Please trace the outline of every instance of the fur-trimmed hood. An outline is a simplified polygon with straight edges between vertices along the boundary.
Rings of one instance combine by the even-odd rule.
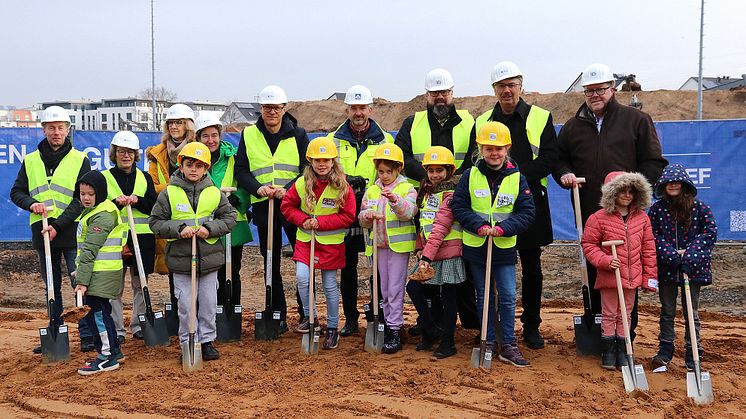
[[[652,187],[642,174],[634,172],[626,172],[616,171],[608,174],[601,189],[602,196],[599,204],[608,215],[615,211],[615,198],[618,193],[627,187],[631,187],[636,191],[634,199],[630,205],[631,208],[635,208],[644,211],[650,206]]]
[[[461,175],[455,175],[437,185],[432,192],[434,193],[438,193],[446,191],[454,191],[459,180]]]

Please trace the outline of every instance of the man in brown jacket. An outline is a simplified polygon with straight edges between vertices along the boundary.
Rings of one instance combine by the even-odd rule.
[[[567,121],[558,135],[559,159],[557,168],[553,175],[556,181],[565,188],[570,188],[577,184],[577,177],[585,177],[586,181],[580,190],[580,202],[583,225],[589,216],[600,208],[601,186],[606,175],[613,171],[641,172],[651,184],[656,183],[668,161],[662,157],[662,149],[651,117],[638,109],[620,104],[615,99],[615,78],[608,67],[602,64],[592,64],[583,71],[581,83],[584,88],[585,102],[574,116]],[[596,274],[595,268],[588,263],[589,287],[591,291],[591,304],[593,312],[597,314],[601,313],[600,294],[594,289]],[[637,298],[632,316],[632,331],[637,323]]]

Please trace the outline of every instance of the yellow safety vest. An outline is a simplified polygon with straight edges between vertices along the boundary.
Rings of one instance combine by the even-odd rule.
[[[470,113],[466,110],[456,110],[457,114],[461,117],[461,122],[452,129],[452,134],[453,150],[456,165],[456,169],[460,168],[466,156],[468,149],[471,131],[474,124],[474,119]],[[428,119],[427,111],[415,112],[414,118],[410,132],[410,136],[412,144],[412,149],[415,159],[421,162],[423,161],[425,152],[431,147],[431,132]],[[419,187],[419,183],[410,179],[410,181],[415,187]]]
[[[135,225],[135,230],[137,234],[152,234],[148,221],[149,215],[142,212],[134,207],[132,207],[132,211]],[[107,188],[108,194],[107,199],[114,200],[123,194],[123,193],[116,180],[110,171],[112,169],[108,169],[102,172],[107,182]],[[145,196],[147,189],[147,182],[143,173],[138,168],[133,168],[136,172],[135,184],[133,190],[133,194],[140,197]],[[125,206],[120,212],[124,224],[128,225],[128,214]]]
[[[358,157],[357,148],[353,146],[346,140],[335,138],[336,133],[342,125],[338,129],[328,134],[328,138],[334,142],[338,149],[340,162],[346,174],[352,176],[360,176],[368,180],[368,184],[372,185],[376,178],[376,169],[373,163],[373,157],[377,148],[384,143],[395,143],[392,135],[380,128],[384,135],[384,142],[377,144],[372,144],[368,145],[363,153]]]
[[[385,215],[385,229],[388,239],[388,243],[391,250],[398,253],[406,253],[414,251],[416,243],[416,229],[413,221],[400,221],[391,208],[390,203],[386,200],[384,211]],[[367,190],[364,198],[371,204],[370,208],[379,213],[378,204],[381,193],[381,189],[378,185],[374,184]],[[402,182],[394,188],[393,192],[401,197],[405,197],[412,186],[410,182]],[[366,240],[366,256],[372,256],[372,249],[373,232],[372,228]]]
[[[234,175],[235,157],[233,156],[228,157],[228,161],[225,173],[220,186],[221,188],[228,187],[237,187],[238,183]],[[236,214],[236,221],[238,222],[247,221],[246,215],[237,211]]]
[[[76,235],[77,239],[77,247],[76,258],[79,257],[82,246],[85,241],[88,228],[88,221],[92,216],[102,212],[109,212],[114,214],[117,220],[117,224],[109,233],[105,241],[96,256],[92,270],[93,272],[106,271],[114,271],[123,269],[122,252],[127,236],[127,225],[123,223],[118,209],[114,203],[108,199],[100,203],[91,211],[86,214],[79,217],[77,221],[79,222]]]
[[[47,177],[44,163],[38,150],[26,155],[24,161],[24,165],[28,181],[28,187],[29,195],[37,201],[45,204],[48,208],[52,206],[53,210],[48,210],[48,218],[58,218],[73,200],[75,187],[81,167],[85,158],[85,154],[72,148],[60,162],[51,177]],[[30,215],[29,224],[33,224],[42,220],[42,216],[32,212]]]
[[[244,129],[243,134],[249,165],[249,169],[259,183],[263,185],[285,186],[299,175],[300,158],[298,154],[297,144],[294,135],[281,140],[274,154],[272,154],[264,136],[256,126],[249,126]],[[252,204],[266,200],[266,197],[256,197],[252,195],[251,200]]]
[[[327,184],[320,198],[318,198],[315,208],[311,211],[303,205],[306,193],[305,188],[305,179],[301,177],[296,181],[295,186],[301,202],[301,210],[305,213],[313,216],[337,214],[340,208],[336,201],[338,193],[338,191]],[[323,231],[317,230],[315,234],[315,238],[318,243],[327,245],[342,244],[345,236],[345,229]],[[311,232],[299,226],[296,236],[296,240],[304,242],[310,242],[311,238]]]
[[[540,156],[541,135],[549,118],[551,112],[532,104],[526,122],[526,130],[527,136],[534,160]],[[478,117],[476,121],[476,133],[487,122],[492,120],[491,117],[493,110],[489,110]],[[540,180],[543,187],[547,188],[548,182],[546,177]]]
[[[443,202],[443,192],[432,194],[428,194],[427,199],[423,199],[420,210],[420,226],[426,240],[428,239],[432,230],[435,218],[438,211]],[[444,241],[453,240],[461,240],[462,236],[462,227],[455,219],[450,231],[444,239]]]
[[[517,171],[503,178],[493,203],[489,184],[487,178],[475,167],[470,171],[469,180],[469,190],[472,210],[493,227],[511,216],[519,191],[520,175]],[[485,242],[486,238],[464,229],[463,234],[463,244],[472,247],[481,247]],[[506,249],[513,248],[516,244],[517,236],[509,237],[494,237],[494,244],[499,248]]]
[[[209,186],[201,191],[198,199],[197,212],[193,209],[185,191],[180,187],[173,185],[168,185],[167,188],[172,220],[183,220],[187,227],[193,227],[197,228],[206,222],[213,219],[214,213],[220,202],[221,191],[216,186]],[[212,237],[204,240],[208,243],[212,244],[216,243],[219,237]],[[173,241],[178,239],[167,239]]]

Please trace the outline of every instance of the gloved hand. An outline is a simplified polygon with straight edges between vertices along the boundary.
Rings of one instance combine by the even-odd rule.
[[[364,177],[358,176],[352,176],[348,175],[347,180],[350,185],[353,189],[360,190],[364,190],[366,186],[366,180]]]
[[[237,195],[233,194],[230,194],[227,199],[232,206],[237,209],[241,204],[241,202]]]
[[[693,270],[692,272],[692,268],[689,264],[685,263],[680,264],[680,268],[681,272],[686,274],[686,275],[691,277]]]

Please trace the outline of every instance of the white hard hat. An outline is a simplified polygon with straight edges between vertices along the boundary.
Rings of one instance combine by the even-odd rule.
[[[451,73],[444,69],[437,68],[430,71],[427,75],[425,81],[425,89],[428,91],[437,91],[448,90],[454,87],[454,82]]]
[[[507,61],[503,61],[495,65],[491,73],[491,83],[493,84],[503,80],[523,76],[523,74],[515,63]]]
[[[191,119],[193,122],[195,119],[194,112],[189,106],[182,104],[175,104],[168,108],[167,113],[166,120],[185,119]]]
[[[590,65],[583,71],[581,81],[581,85],[584,86],[601,83],[612,82],[616,80],[608,66],[599,63],[595,63]]]
[[[347,91],[345,96],[344,103],[348,105],[369,105],[373,103],[372,95],[369,89],[364,86],[360,85],[354,85]]]
[[[219,131],[222,126],[221,121],[213,114],[205,114],[207,115],[202,115],[197,118],[196,123],[196,131],[199,131],[205,128],[212,126],[218,126]]]
[[[50,106],[44,110],[41,121],[42,123],[53,122],[67,122],[69,125],[71,122],[68,112],[63,108],[59,106]]]
[[[263,88],[259,94],[259,102],[261,105],[276,104],[285,104],[288,102],[286,93],[281,87],[274,85],[269,85]]]
[[[139,140],[137,136],[134,132],[130,131],[118,131],[114,136],[111,142],[111,145],[116,145],[116,146],[134,150],[139,150]]]

